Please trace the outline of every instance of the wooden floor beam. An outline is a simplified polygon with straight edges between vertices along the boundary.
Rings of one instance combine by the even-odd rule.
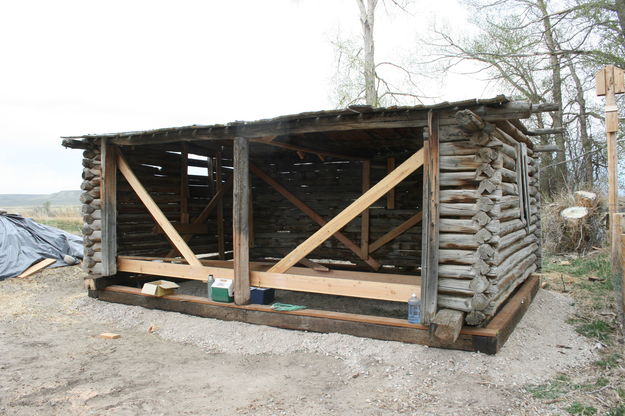
[[[267,269],[267,267],[250,267],[250,284],[254,286],[296,291],[392,301],[405,302],[412,293],[420,293],[419,276],[401,275],[390,275],[378,273],[365,273],[342,271],[318,272],[310,269],[298,268],[288,273],[273,273],[259,269]],[[209,265],[192,266],[187,264],[180,264],[132,259],[124,256],[119,256],[117,267],[120,272],[135,273],[192,280],[206,281],[209,274],[222,278],[234,279],[233,261],[227,265],[222,262],[218,267]]]

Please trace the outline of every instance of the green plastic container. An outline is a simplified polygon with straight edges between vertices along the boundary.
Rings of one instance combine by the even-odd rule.
[[[230,279],[217,278],[211,287],[211,297],[213,301],[220,302],[229,303],[233,302],[233,281]]]

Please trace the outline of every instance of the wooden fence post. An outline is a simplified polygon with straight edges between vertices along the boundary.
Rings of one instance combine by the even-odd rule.
[[[618,214],[618,169],[616,137],[619,128],[618,109],[616,102],[616,94],[625,93],[625,78],[623,70],[612,65],[608,65],[596,74],[597,96],[606,96],[605,103],[605,127],[607,140],[608,158],[608,201],[610,221],[611,263],[618,317],[622,328],[625,328],[625,277],[623,271],[620,218]]]

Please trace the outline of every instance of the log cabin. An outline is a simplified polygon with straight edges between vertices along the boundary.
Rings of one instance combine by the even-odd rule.
[[[84,252],[83,266],[90,295],[99,299],[218,318],[304,330],[334,332],[496,354],[526,310],[537,289],[541,258],[541,240],[538,148],[529,136],[550,132],[529,130],[521,121],[536,113],[556,110],[558,106],[514,101],[499,95],[491,99],[477,99],[433,105],[381,108],[354,106],[340,110],[303,113],[250,122],[235,122],[223,125],[201,125],[114,134],[95,134],[63,138],[63,146],[83,150],[82,197]],[[401,318],[312,309],[289,312],[274,311],[267,305],[250,305],[250,290],[252,286],[282,290],[405,304],[413,292],[421,298],[421,324],[412,324]],[[141,294],[135,282],[155,277],[206,282],[210,275],[234,280],[234,303],[225,305],[200,296],[171,295],[158,298]]]

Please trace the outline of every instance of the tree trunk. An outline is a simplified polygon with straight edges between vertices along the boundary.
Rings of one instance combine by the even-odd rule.
[[[553,102],[559,105],[561,108],[552,115],[552,127],[558,128],[563,126],[562,102],[562,88],[561,63],[557,54],[558,48],[554,35],[552,23],[544,0],[538,0],[537,5],[542,15],[544,33],[546,46],[550,54],[550,60]],[[550,173],[553,175],[551,182],[555,189],[561,189],[566,182],[567,174],[565,147],[565,140],[564,135],[556,135],[555,142],[563,151],[556,154],[555,161],[558,165],[554,166]]]
[[[365,94],[366,104],[374,107],[379,105],[376,86],[375,62],[374,57],[374,41],[373,37],[375,8],[377,4],[377,0],[366,0],[367,4],[365,7],[364,0],[356,0],[360,10],[360,18],[363,32],[364,50],[364,68],[363,68],[365,84]]]
[[[593,171],[592,154],[589,153],[592,151],[592,141],[589,136],[588,131],[588,124],[586,108],[586,103],[584,95],[584,88],[573,64],[569,61],[569,68],[572,77],[575,83],[576,93],[576,100],[579,108],[578,111],[578,119],[580,139],[582,146],[582,150],[585,155],[582,159],[582,174],[581,178],[584,185],[590,189],[593,187]]]

